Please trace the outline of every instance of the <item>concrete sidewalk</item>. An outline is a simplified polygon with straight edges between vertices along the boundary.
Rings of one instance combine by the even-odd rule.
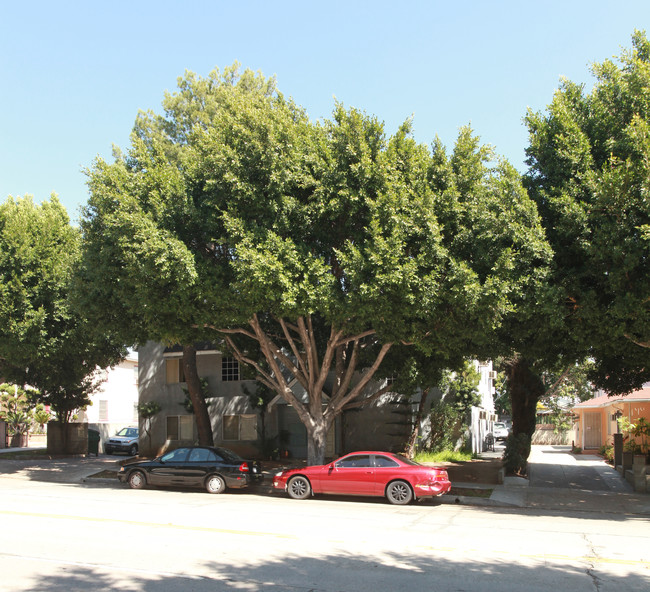
[[[442,503],[449,503],[526,508],[558,511],[584,511],[588,512],[650,516],[650,495],[634,493],[633,489],[614,468],[606,463],[601,457],[594,455],[573,455],[570,446],[533,446],[529,460],[529,479],[506,477],[503,485],[485,485],[454,483],[455,487],[494,489],[489,499],[473,498],[465,496],[457,502],[453,496],[446,496]]]
[[[495,507],[525,508],[561,513],[567,511],[581,511],[604,514],[650,516],[650,495],[633,493],[631,486],[614,469],[596,455],[572,455],[570,446],[533,446],[529,460],[529,479],[506,477],[502,485],[453,482],[453,486],[458,489],[472,489],[493,490],[489,498],[464,495],[446,495],[435,499],[441,503]],[[55,458],[47,460],[4,460],[0,452],[0,478],[17,478],[60,483],[102,483],[118,485],[116,478],[98,479],[91,477],[104,471],[117,471],[126,457],[101,455],[97,457]],[[261,493],[272,493],[271,475],[266,475],[264,484],[257,489]]]
[[[0,449],[0,478],[17,478],[47,482],[66,483],[82,483],[89,477],[106,470],[111,471],[119,470],[120,463],[128,457],[101,455],[97,457],[93,456],[56,457],[34,460],[12,460],[3,458],[3,453],[28,451],[47,455],[47,449],[43,447],[22,448],[6,448]]]

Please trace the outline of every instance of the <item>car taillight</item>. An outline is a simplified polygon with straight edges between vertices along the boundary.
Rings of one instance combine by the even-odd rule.
[[[434,475],[434,481],[446,481],[448,480],[448,476],[446,472],[442,471],[443,472],[439,472]]]
[[[239,471],[242,472],[249,472],[249,467],[248,463],[242,463],[239,468]]]

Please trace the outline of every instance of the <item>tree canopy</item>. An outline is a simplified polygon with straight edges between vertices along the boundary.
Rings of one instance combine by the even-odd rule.
[[[85,318],[73,305],[70,298],[71,281],[80,253],[81,237],[79,231],[71,226],[67,213],[56,197],[36,206],[30,197],[18,198],[9,197],[0,207],[0,373],[5,379],[20,385],[28,385],[40,391],[38,398],[55,410],[60,420],[67,421],[75,410],[86,406],[95,384],[95,369],[115,364],[125,352],[106,335],[94,333]]]
[[[650,172],[650,44],[644,33],[636,31],[632,39],[632,50],[624,50],[617,61],[609,60],[593,66],[596,82],[589,92],[584,85],[564,80],[545,113],[529,113],[526,118],[530,134],[530,144],[527,150],[529,169],[526,182],[544,220],[544,225],[554,251],[553,282],[561,291],[560,309],[564,320],[563,343],[575,352],[576,358],[587,355],[596,361],[591,378],[610,393],[623,393],[639,387],[650,378],[650,351],[646,348],[650,339],[650,207],[648,192]]]
[[[98,159],[88,172],[91,195],[82,223],[87,246],[84,271],[89,289],[87,301],[102,324],[120,326],[140,338],[195,339],[209,330],[222,337],[240,361],[254,367],[258,380],[291,403],[308,430],[310,462],[323,458],[326,431],[347,405],[373,400],[386,387],[372,381],[390,349],[408,344],[442,360],[488,345],[490,332],[514,309],[537,280],[531,269],[550,257],[533,203],[529,201],[513,168],[493,156],[468,129],[463,129],[450,156],[437,139],[430,149],[413,141],[408,121],[389,137],[378,119],[337,103],[331,120],[313,124],[298,105],[277,91],[274,80],[233,67],[202,78],[188,72],[179,82],[178,92],[164,96],[164,115],[141,113],[136,121],[129,150],[110,163]],[[290,387],[295,380],[309,395],[305,401]]]

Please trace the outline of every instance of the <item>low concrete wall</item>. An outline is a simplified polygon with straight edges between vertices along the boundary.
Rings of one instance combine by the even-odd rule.
[[[78,454],[82,455],[88,453],[88,425],[84,423],[75,423],[63,424],[54,421],[48,423],[47,440],[47,449],[50,454]]]
[[[553,426],[544,424],[537,426],[532,438],[532,445],[570,445],[577,440],[577,435],[575,430],[570,430],[563,432],[555,433]]]

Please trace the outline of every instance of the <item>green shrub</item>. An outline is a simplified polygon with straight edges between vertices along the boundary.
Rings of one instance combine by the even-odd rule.
[[[614,459],[614,449],[612,445],[603,445],[600,449],[599,451],[600,455],[604,457],[607,462],[612,463]]]
[[[432,406],[430,414],[431,432],[425,445],[425,449],[430,452],[441,452],[447,450],[453,450],[457,432],[461,424],[462,417],[460,412],[453,406],[440,401],[436,403]]]

